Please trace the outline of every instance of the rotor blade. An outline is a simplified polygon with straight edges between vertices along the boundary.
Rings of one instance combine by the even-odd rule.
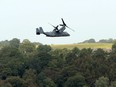
[[[65,26],[74,32],[74,30],[67,26],[62,17],[61,19],[63,23],[64,24],[60,24],[60,26]]]
[[[71,28],[67,26],[66,27],[68,28],[74,32],[75,31]]]
[[[55,28],[57,28],[55,26],[49,23],[47,24],[49,24]]]
[[[62,17],[61,19],[62,21],[64,26],[66,26],[65,22],[64,21]]]

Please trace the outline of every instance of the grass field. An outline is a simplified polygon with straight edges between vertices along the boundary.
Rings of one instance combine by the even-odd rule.
[[[77,44],[59,44],[61,45],[57,44],[52,45],[50,46],[54,49],[63,49],[64,48],[71,49],[75,47],[78,47],[79,49],[88,48],[97,49],[98,48],[107,49],[111,49],[112,45],[112,43],[81,43]]]

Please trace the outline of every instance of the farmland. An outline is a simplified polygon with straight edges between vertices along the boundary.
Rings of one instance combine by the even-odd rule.
[[[107,49],[111,49],[112,45],[112,43],[79,43],[77,44],[53,44],[50,46],[54,49],[61,49],[66,48],[71,49],[75,47],[80,48],[78,49],[88,48],[97,49],[98,48]]]

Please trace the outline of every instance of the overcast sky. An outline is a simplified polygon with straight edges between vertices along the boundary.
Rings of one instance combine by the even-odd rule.
[[[6,40],[10,40],[14,38],[17,38],[21,40],[21,41],[24,39],[28,39],[33,42],[39,42],[45,44],[58,44],[73,43],[77,43],[88,39],[93,38],[96,40],[105,39],[111,38],[116,39],[116,0],[0,0],[0,41]],[[49,23],[56,25],[62,23],[61,20],[61,18],[63,18],[67,25],[75,30],[75,32],[72,31],[68,29],[64,30],[67,31],[72,36],[68,37],[56,37],[54,38],[44,36],[46,35],[41,35],[37,36],[35,31],[36,27],[43,27],[44,31],[52,31],[53,27],[48,24]]]

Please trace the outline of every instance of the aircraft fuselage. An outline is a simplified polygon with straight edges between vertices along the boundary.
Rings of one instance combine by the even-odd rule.
[[[69,36],[71,35],[66,32],[59,33],[57,32],[44,32],[44,34],[48,37],[60,37],[65,36]]]

